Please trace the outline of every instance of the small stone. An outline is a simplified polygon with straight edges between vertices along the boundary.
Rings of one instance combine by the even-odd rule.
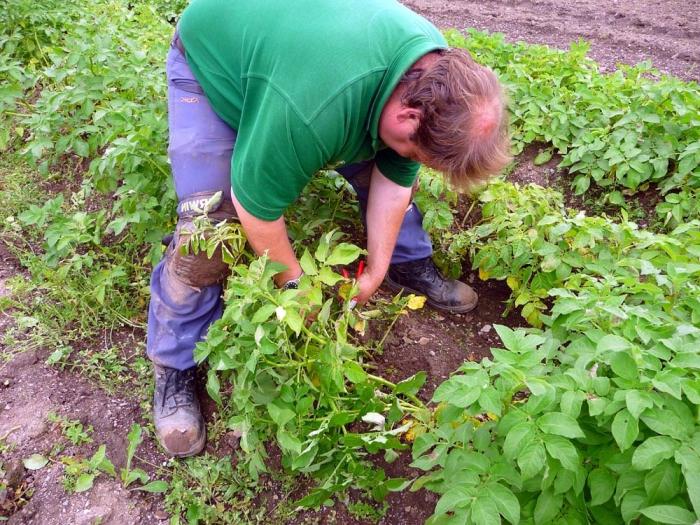
[[[440,315],[435,315],[434,319],[437,321],[444,321],[445,319],[446,318]]]
[[[10,381],[9,379],[5,379],[3,382],[3,386],[8,387],[10,385]]]
[[[37,352],[34,348],[21,353],[16,356],[11,362],[11,366],[14,368],[21,368],[32,365],[38,362],[38,357]]]
[[[14,459],[6,462],[4,466],[5,472],[4,478],[7,486],[11,488],[16,488],[21,484],[25,471],[25,467],[20,459]]]
[[[488,324],[486,324],[480,329],[480,333],[486,334],[490,332],[492,330],[492,326]]]
[[[168,513],[162,510],[159,510],[155,511],[154,516],[157,520],[162,521],[167,520],[169,517]]]
[[[429,351],[429,355],[434,356],[432,357],[436,356],[436,355],[435,351],[431,350]]]
[[[424,336],[417,341],[419,345],[423,346],[427,345],[430,341],[430,339]]]

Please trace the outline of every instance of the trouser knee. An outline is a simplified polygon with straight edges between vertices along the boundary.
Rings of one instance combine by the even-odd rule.
[[[175,232],[168,246],[165,257],[168,273],[174,276],[181,282],[196,289],[221,283],[227,276],[229,272],[229,265],[223,260],[221,247],[217,247],[213,254],[209,257],[206,250],[194,250],[189,246],[191,237],[197,227],[196,223],[198,218],[202,217],[214,224],[227,220],[238,221],[236,211],[230,199],[221,192],[202,192],[188,196],[181,200],[178,206],[178,221]]]

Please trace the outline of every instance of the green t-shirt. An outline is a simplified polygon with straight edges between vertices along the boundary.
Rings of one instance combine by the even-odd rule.
[[[237,198],[248,212],[263,220],[276,220],[298,196],[311,177],[320,169],[373,158],[384,175],[399,185],[410,186],[415,178],[419,165],[384,147],[378,135],[378,124],[381,111],[402,75],[422,56],[431,51],[446,47],[446,42],[437,29],[425,19],[393,0],[193,0],[182,15],[179,28],[189,64],[215,112],[238,133],[232,160],[232,185]]]

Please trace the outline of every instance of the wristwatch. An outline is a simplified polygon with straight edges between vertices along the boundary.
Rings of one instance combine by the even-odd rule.
[[[303,275],[303,272],[299,277],[290,280],[285,283],[282,288],[285,290],[294,289],[298,289],[299,283],[300,280]]]

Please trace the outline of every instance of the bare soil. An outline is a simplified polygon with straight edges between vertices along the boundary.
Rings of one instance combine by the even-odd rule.
[[[20,461],[34,453],[48,454],[57,442],[65,441],[56,425],[46,422],[49,411],[93,427],[93,443],[77,447],[68,445],[63,454],[88,457],[104,442],[108,455],[118,468],[124,464],[127,430],[134,421],[147,426],[141,399],[128,392],[109,394],[76,373],[44,365],[48,350],[41,349],[18,354],[0,342],[0,439],[3,469],[0,475],[9,486],[4,494],[0,490],[0,516],[9,517],[10,524],[85,524],[120,525],[165,523],[169,516],[164,512],[162,497],[124,490],[118,481],[101,475],[90,492],[67,495],[62,486],[63,466],[54,460],[37,472],[24,469]],[[563,49],[581,37],[591,44],[590,56],[610,72],[619,63],[633,64],[648,59],[660,70],[688,80],[700,79],[700,2],[696,0],[639,0],[631,3],[621,0],[478,0],[402,0],[407,5],[441,27],[474,28],[505,33],[507,40],[546,44]],[[503,304],[509,293],[503,283],[479,281],[470,271],[461,277],[474,286],[481,296],[477,310],[460,316],[440,313],[427,309],[417,311],[397,322],[376,362],[381,373],[391,380],[401,380],[420,370],[428,371],[428,380],[420,395],[428,400],[434,388],[465,360],[481,360],[498,341],[492,325],[500,323],[515,327],[524,323],[516,313],[502,318]],[[381,523],[387,525],[421,524],[431,514],[438,497],[424,491],[391,494],[388,511]],[[557,158],[540,167],[531,163],[538,150],[533,146],[522,155],[510,180],[550,185],[562,175],[556,171]],[[345,525],[371,523],[351,516],[340,502],[334,508],[301,514],[289,523],[337,523]],[[0,301],[9,294],[6,280],[24,272],[0,241]],[[140,466],[153,475],[166,458],[148,437],[139,450]],[[412,475],[406,455],[387,468],[391,475]],[[230,454],[235,444],[225,439],[208,447],[209,452],[219,455]],[[10,329],[13,323],[12,311],[1,311],[0,334]],[[289,497],[278,484],[270,483],[270,501]],[[211,418],[213,404],[205,403],[207,416]],[[124,337],[121,344],[132,345],[134,340]],[[142,332],[129,337],[143,338]]]
[[[688,80],[698,80],[700,76],[700,2],[693,0],[490,0],[401,0],[405,5],[420,13],[440,27],[469,28],[503,33],[509,41],[522,41],[535,44],[544,44],[561,49],[567,49],[570,43],[583,39],[591,44],[590,56],[607,71],[615,70],[617,63],[632,65],[649,59],[660,71]]]

